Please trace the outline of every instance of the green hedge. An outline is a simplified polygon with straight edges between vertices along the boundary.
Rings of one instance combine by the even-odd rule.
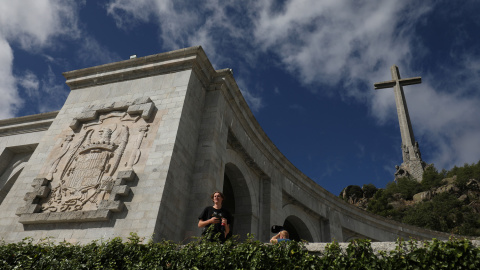
[[[45,241],[35,244],[31,238],[18,243],[0,243],[0,269],[164,269],[480,269],[480,249],[474,246],[467,240],[452,239],[446,242],[435,240],[421,243],[413,242],[398,242],[394,251],[374,253],[368,240],[357,240],[349,244],[345,251],[336,242],[329,244],[322,254],[311,254],[305,248],[303,243],[289,242],[272,245],[262,243],[251,238],[243,242],[229,240],[224,244],[214,243],[200,240],[183,245],[167,242],[141,244],[141,239],[133,233],[127,242],[117,238],[107,241],[97,241],[84,245],[73,245],[65,242],[57,244]]]

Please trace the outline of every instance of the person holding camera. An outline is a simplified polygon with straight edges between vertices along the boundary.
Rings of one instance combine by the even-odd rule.
[[[280,232],[271,238],[270,243],[275,244],[279,242],[288,241],[290,241],[289,236],[289,235],[288,231],[284,230],[281,230]]]
[[[202,235],[205,235],[207,239],[211,241],[215,240],[216,235],[219,235],[218,238],[222,243],[225,242],[226,238],[230,231],[230,225],[232,218],[230,212],[226,209],[222,207],[224,196],[222,192],[216,191],[210,196],[214,204],[213,206],[207,206],[202,212],[198,218],[199,219],[198,226],[200,228],[204,228]]]

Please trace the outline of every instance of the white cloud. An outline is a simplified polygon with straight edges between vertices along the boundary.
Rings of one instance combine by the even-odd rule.
[[[199,2],[195,1],[149,0],[130,1],[128,0],[112,0],[107,6],[107,12],[115,21],[118,27],[125,29],[129,29],[141,23],[155,23],[159,28],[159,38],[164,49],[169,50],[178,49],[191,46],[202,45],[213,65],[219,64],[229,61],[228,56],[217,53],[216,49],[220,44],[224,44],[236,39],[243,39],[245,35],[245,30],[241,24],[246,18],[238,18],[239,14],[231,15],[226,13],[228,8],[238,10],[246,4],[242,2],[211,0]]]
[[[222,53],[226,48],[246,57],[242,60],[253,68],[257,63],[256,56],[263,54],[275,55],[280,61],[280,66],[296,76],[301,83],[324,95],[356,100],[369,107],[371,115],[381,124],[397,120],[393,90],[373,91],[373,83],[390,80],[390,66],[394,64],[399,66],[403,77],[423,76],[423,84],[407,91],[407,99],[416,137],[425,139],[422,145],[428,144],[430,149],[436,149],[427,162],[435,162],[438,167],[447,167],[477,158],[479,154],[480,124],[478,120],[480,100],[476,86],[480,77],[480,54],[473,52],[451,52],[459,66],[453,67],[443,67],[452,81],[460,82],[447,89],[444,84],[434,82],[445,78],[433,78],[431,74],[417,74],[412,68],[412,55],[428,54],[428,48],[422,47],[421,38],[416,33],[416,28],[438,4],[433,2],[405,1],[365,1],[359,2],[343,0],[293,0],[280,2],[272,0],[244,1],[235,2],[212,0],[199,4],[188,1],[168,1],[144,0],[138,1],[114,0],[109,3],[108,11],[118,25],[126,28],[139,22],[153,22],[159,26],[159,37],[165,49],[173,49],[202,44],[214,65],[229,63],[228,55]],[[261,91],[245,90],[247,84],[242,84],[242,92],[253,111],[262,109]],[[246,75],[243,79],[236,77],[237,81],[246,80]]]
[[[12,50],[8,43],[3,39],[2,39],[0,34],[0,97],[0,119],[13,117],[18,108],[22,103],[15,86],[15,79],[12,74],[12,70],[13,54]]]
[[[52,70],[49,65],[46,75],[42,78],[41,83],[42,85],[40,90],[42,94],[39,96],[37,104],[38,104],[40,112],[46,112],[50,111],[59,110],[61,106],[62,106],[68,95],[68,91],[64,83],[58,83],[57,76]]]
[[[283,12],[271,13],[270,8],[272,1],[260,1],[258,16],[254,32],[255,40],[263,50],[274,50],[284,63],[286,68],[300,77],[300,81],[306,84],[316,83],[335,85],[341,81],[348,83],[352,80],[367,80],[378,77],[378,72],[388,68],[392,63],[404,63],[409,54],[409,42],[408,31],[411,26],[409,21],[418,17],[428,9],[419,4],[413,10],[403,1],[370,1],[357,4],[347,1],[337,1],[293,0],[287,2]],[[397,26],[399,22],[404,23],[405,31],[398,31]],[[355,96],[360,94],[351,88],[346,94]]]
[[[247,102],[249,106],[253,112],[257,112],[264,106],[262,101],[261,97],[255,95],[251,92],[247,90],[243,89],[241,89],[242,94]]]
[[[40,94],[38,93],[39,85],[39,81],[37,77],[32,71],[28,70],[26,70],[23,76],[19,76],[17,79],[17,83],[22,87],[24,88],[26,92],[29,97],[36,97]]]
[[[435,91],[428,82],[423,85],[410,90],[406,94],[410,113],[414,127],[415,136],[425,138],[423,146],[432,149],[431,160],[425,160],[435,164],[437,168],[450,168],[454,165],[461,165],[478,161],[479,157],[480,141],[480,122],[478,117],[480,114],[480,98],[470,95],[467,97],[461,93],[465,91],[454,92],[448,91]]]
[[[246,83],[241,79],[237,79],[236,81],[239,88],[243,96],[250,108],[253,112],[257,112],[262,108],[264,107],[261,97],[256,94],[254,94],[252,90],[247,88]],[[260,91],[255,91],[258,92]]]
[[[98,65],[110,63],[128,59],[129,56],[124,56],[123,59],[117,54],[113,52],[104,46],[103,46],[94,38],[87,34],[82,38],[82,42],[79,49],[76,54],[76,56],[83,64],[88,65]]]
[[[157,5],[162,6],[162,1],[156,2],[152,0],[139,0],[135,1],[121,0],[115,0],[107,4],[107,10],[108,14],[112,16],[116,23],[117,27],[127,29],[140,22],[148,22],[153,14],[158,10]],[[170,6],[173,4],[169,1],[165,1],[165,6]]]
[[[77,26],[77,5],[74,1],[38,0],[12,1],[4,0],[0,0],[0,94],[2,98],[0,102],[0,118],[6,118],[13,117],[20,107],[24,102],[18,94],[17,84],[24,88],[28,96],[33,96],[38,95],[38,80],[35,75],[29,71],[21,72],[20,78],[16,78],[12,71],[13,59],[14,59],[12,46],[16,46],[28,51],[35,53],[48,46],[54,46],[52,38],[63,35],[76,37],[79,33]]]
[[[6,0],[0,0],[0,32],[3,33],[4,38],[10,41],[19,43],[22,48],[28,50],[35,50],[39,47],[47,46],[52,36],[65,35],[74,35],[78,34],[76,12],[77,4],[72,1],[38,0],[10,1]]]
[[[140,22],[148,22],[152,20],[158,23],[161,32],[160,35],[166,48],[177,49],[190,46],[189,37],[198,30],[197,23],[200,18],[196,12],[188,7],[192,6],[192,2],[172,1],[150,0],[128,1],[130,0],[117,0],[110,2],[107,6],[107,11],[115,20],[118,27],[127,29]]]

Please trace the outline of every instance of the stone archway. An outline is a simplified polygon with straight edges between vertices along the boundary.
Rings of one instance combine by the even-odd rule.
[[[309,242],[313,242],[313,238],[306,224],[299,218],[297,216],[291,215],[286,218],[284,222],[283,227],[289,232],[290,238],[291,239],[296,241],[305,240]]]
[[[252,210],[251,195],[245,178],[241,171],[232,163],[227,163],[225,166],[224,185],[223,192],[225,196],[224,206],[231,212],[234,217],[232,228],[233,235],[239,235],[241,239],[245,239],[248,233],[251,233],[252,223],[252,216],[253,218]]]
[[[230,180],[227,174],[225,174],[224,177],[223,194],[224,194],[226,199],[225,199],[223,203],[223,207],[229,210],[234,219],[232,224],[230,224],[230,226],[231,234],[236,233],[235,230],[235,217],[236,211],[235,194]]]

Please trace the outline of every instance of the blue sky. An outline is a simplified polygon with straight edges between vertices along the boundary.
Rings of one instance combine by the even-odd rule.
[[[404,87],[415,136],[420,145],[423,159],[441,169],[480,161],[480,1],[375,1],[309,0],[271,1],[267,0],[243,1],[210,0],[204,1],[117,0],[105,1],[0,0],[0,119],[28,115],[60,109],[69,92],[62,72],[128,59],[130,55],[144,56],[197,45],[202,45],[215,69],[231,68],[245,98],[259,123],[273,142],[294,165],[319,184],[336,195],[347,185],[371,183],[382,188],[393,179],[394,167],[402,162],[400,134],[392,89],[373,90],[373,83],[391,79],[390,66],[397,65],[403,78],[421,76],[423,84]]]

